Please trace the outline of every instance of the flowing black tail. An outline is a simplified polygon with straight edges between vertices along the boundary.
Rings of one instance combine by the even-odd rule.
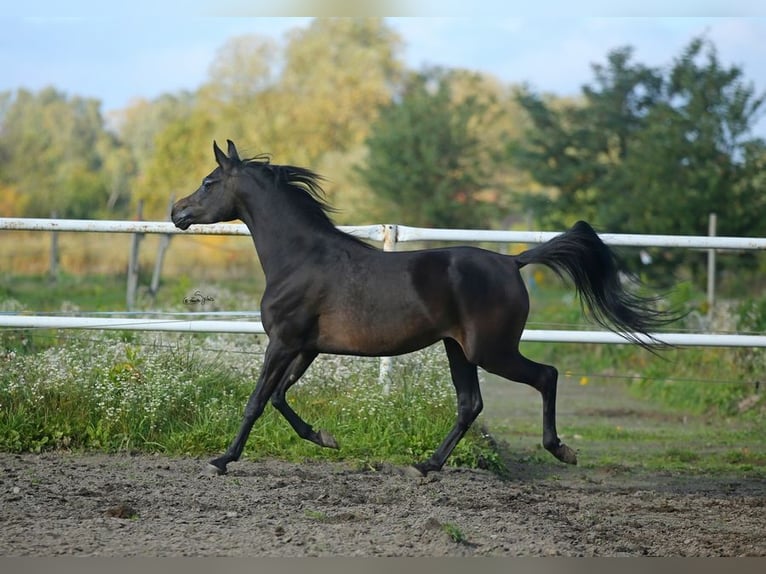
[[[583,305],[597,323],[617,333],[629,341],[649,349],[666,345],[652,335],[653,331],[678,319],[678,315],[656,308],[657,297],[644,297],[627,291],[621,281],[619,264],[615,255],[587,222],[579,221],[571,229],[547,242],[517,255],[516,260],[520,268],[526,265],[539,263],[548,266],[560,276],[570,278],[574,283]]]

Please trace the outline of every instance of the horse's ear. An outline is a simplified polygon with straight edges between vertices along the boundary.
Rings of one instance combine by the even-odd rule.
[[[214,140],[213,148],[216,161],[221,168],[225,171],[231,167],[232,163],[231,161],[218,146]]]
[[[230,140],[227,140],[228,149],[228,153],[229,159],[233,161],[239,162],[241,161],[234,143]]]

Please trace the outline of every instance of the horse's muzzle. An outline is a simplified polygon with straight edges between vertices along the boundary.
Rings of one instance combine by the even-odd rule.
[[[171,219],[176,226],[180,229],[184,230],[188,229],[193,222],[190,214],[188,209],[178,209],[174,206],[171,213]]]

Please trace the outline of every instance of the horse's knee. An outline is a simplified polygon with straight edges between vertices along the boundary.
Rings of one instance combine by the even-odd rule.
[[[281,409],[287,405],[286,395],[287,389],[282,387],[283,386],[278,386],[272,393],[269,400],[274,407],[281,411]]]
[[[473,401],[471,411],[474,421],[483,410],[483,401],[480,395],[476,395]]]
[[[545,369],[545,378],[550,380],[554,384],[557,382],[559,374],[557,368],[551,365],[544,365]]]

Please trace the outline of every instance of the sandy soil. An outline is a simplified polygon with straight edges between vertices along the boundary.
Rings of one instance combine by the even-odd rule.
[[[759,481],[684,477],[550,465],[513,465],[508,480],[482,470],[448,469],[419,480],[405,475],[398,468],[358,469],[335,463],[290,463],[278,461],[244,461],[232,464],[226,477],[204,474],[205,461],[158,456],[84,455],[61,453],[12,455],[0,453],[0,556],[32,555],[175,556],[550,556],[766,556],[766,485]]]

